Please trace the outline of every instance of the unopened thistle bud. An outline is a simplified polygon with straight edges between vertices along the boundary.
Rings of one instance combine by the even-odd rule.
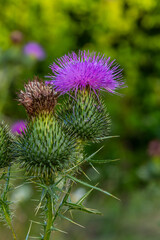
[[[6,167],[10,165],[12,161],[12,152],[11,148],[12,142],[13,141],[12,136],[8,128],[4,123],[0,123],[0,168],[2,168]]]
[[[74,139],[71,139],[70,135],[65,134],[62,129],[60,125],[57,121],[52,114],[41,114],[29,123],[25,132],[18,138],[16,146],[16,150],[17,156],[22,167],[25,167],[28,175],[30,175],[52,180],[56,177],[56,173],[59,171],[63,172],[66,169],[71,167],[75,160],[72,157],[74,151],[75,145]]]
[[[25,91],[20,91],[18,98],[19,103],[23,105],[25,108],[29,116],[29,117],[33,117],[40,113],[45,112],[50,112],[54,111],[54,108],[57,102],[57,98],[58,94],[50,87],[45,85],[42,81],[42,80],[37,77],[35,77],[33,81],[29,81],[29,83],[24,85]]]
[[[64,132],[61,125],[54,115],[54,108],[57,101],[57,94],[49,86],[45,86],[42,82],[38,82],[37,79],[32,82],[29,82],[25,87],[25,92],[21,91],[19,95],[19,102],[24,105],[30,117],[30,120],[24,133],[20,135],[15,145],[15,151],[19,162],[21,166],[25,168],[28,175],[39,177],[43,179],[48,182],[52,181],[56,178],[57,172],[61,171],[61,173],[72,166],[73,166],[74,160],[73,154],[75,150],[75,140],[69,134]]]
[[[78,91],[78,92],[75,99],[71,97],[70,97],[68,101],[66,101],[65,107],[60,110],[59,113],[59,118],[62,120],[64,127],[65,130],[71,129],[80,140],[84,141],[88,141],[97,142],[102,138],[108,136],[110,129],[111,122],[110,119],[109,115],[107,112],[102,100],[97,98],[95,94],[86,90]]]

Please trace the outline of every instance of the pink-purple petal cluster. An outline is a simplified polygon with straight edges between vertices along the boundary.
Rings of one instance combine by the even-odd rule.
[[[46,54],[44,50],[41,45],[35,42],[30,42],[28,43],[24,46],[24,47],[23,51],[25,55],[32,56],[38,60],[44,60],[46,56]]]
[[[120,69],[118,64],[115,63],[115,60],[111,61],[110,62],[110,58],[111,57],[107,58],[103,55],[97,54],[95,52],[89,53],[89,51],[79,51],[78,55],[74,52],[73,52],[58,59],[50,67],[53,73],[54,74],[50,76],[51,80],[46,82],[46,84],[52,84],[56,91],[60,92],[63,94],[67,92],[81,90],[88,87],[94,91],[99,90],[105,90],[114,93],[116,89],[121,88],[124,83],[122,80],[122,69]]]
[[[16,122],[11,126],[11,132],[14,134],[21,134],[23,131],[25,133],[26,126],[26,122],[22,120],[20,120]]]

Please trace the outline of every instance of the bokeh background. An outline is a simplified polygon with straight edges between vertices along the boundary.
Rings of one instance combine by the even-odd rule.
[[[0,120],[5,120],[10,126],[18,120],[26,120],[26,114],[23,108],[16,103],[17,93],[29,79],[33,79],[34,74],[44,78],[52,72],[48,66],[57,58],[71,51],[86,50],[91,50],[104,53],[117,61],[123,69],[124,78],[128,87],[120,91],[121,95],[104,94],[103,97],[107,105],[112,121],[111,134],[120,136],[105,141],[101,144],[92,144],[86,147],[88,156],[103,145],[103,149],[97,154],[96,159],[116,159],[120,157],[120,161],[101,166],[96,166],[101,175],[96,174],[90,167],[86,166],[85,170],[92,180],[93,185],[99,182],[99,186],[111,192],[120,198],[120,202],[93,191],[85,205],[100,209],[104,216],[95,216],[77,213],[74,214],[74,219],[87,228],[82,229],[64,221],[59,222],[59,228],[68,231],[67,236],[56,232],[55,239],[59,240],[66,239],[78,240],[82,239],[103,240],[158,240],[160,235],[160,109],[160,0],[154,0],[26,0],[0,0]],[[15,227],[21,237],[18,239],[23,239],[26,234],[30,219],[35,220],[34,211],[35,203],[29,199],[36,198],[35,189],[29,185],[23,185],[10,197],[17,201],[15,211],[16,216],[14,222]],[[12,240],[8,229],[0,224],[0,235],[2,240]],[[77,198],[87,190],[77,184],[73,192],[73,198]],[[38,45],[41,56],[37,54],[36,50],[24,51],[30,42]],[[32,235],[39,233],[37,225],[33,223]],[[16,184],[22,181],[14,180]]]

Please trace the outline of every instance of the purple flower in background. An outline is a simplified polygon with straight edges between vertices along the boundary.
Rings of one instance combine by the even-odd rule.
[[[94,91],[99,90],[103,90],[114,93],[116,89],[121,88],[124,83],[122,80],[122,69],[120,69],[118,64],[115,63],[115,60],[111,61],[110,62],[110,58],[111,57],[107,58],[103,55],[97,54],[95,52],[89,53],[89,51],[79,51],[78,55],[74,52],[73,52],[60,58],[49,67],[52,69],[53,74],[50,81],[46,81],[46,84],[51,84],[54,86],[55,90],[60,92],[63,94],[70,91],[75,91],[84,89],[88,87]]]
[[[158,156],[160,157],[160,140],[156,139],[151,141],[150,142],[148,147],[148,151],[149,155],[153,157]]]
[[[33,56],[34,57],[38,60],[42,60],[45,59],[46,55],[46,54],[43,48],[42,47],[42,46],[35,42],[30,42],[25,45],[23,50],[25,55]]]
[[[21,134],[23,132],[25,132],[26,126],[26,122],[22,120],[20,120],[16,122],[11,126],[11,130],[13,134],[18,134],[16,133]]]

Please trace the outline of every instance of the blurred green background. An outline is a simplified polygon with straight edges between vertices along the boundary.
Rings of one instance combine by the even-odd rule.
[[[29,79],[36,75],[44,77],[52,73],[48,66],[57,58],[69,52],[86,49],[104,53],[117,61],[123,69],[124,78],[128,87],[120,91],[122,96],[107,94],[103,95],[112,120],[111,134],[121,136],[105,141],[101,144],[92,144],[86,147],[88,155],[103,145],[103,149],[97,154],[96,159],[110,159],[121,158],[118,162],[97,167],[100,175],[96,174],[93,170],[86,166],[85,170],[96,185],[98,181],[100,186],[121,198],[121,203],[94,191],[85,205],[100,209],[104,216],[94,216],[75,213],[75,219],[87,228],[82,229],[65,222],[60,222],[58,227],[67,231],[67,235],[56,233],[55,239],[59,240],[66,239],[78,240],[82,239],[103,240],[160,240],[160,114],[160,0],[154,0],[26,0],[0,0],[0,119],[6,120],[10,125],[20,119],[26,119],[26,114],[23,108],[16,103],[17,93]],[[16,204],[14,225],[23,240],[29,225],[29,219],[35,219],[33,213],[35,203],[29,199],[35,197],[35,190],[29,186],[22,188],[11,197],[20,201]],[[35,42],[41,45],[47,55],[41,62],[36,56],[24,54],[23,49],[28,42]],[[8,240],[12,239],[8,230],[0,224],[0,234],[2,240]],[[77,185],[72,197],[78,197],[86,190]],[[32,230],[33,234],[39,231],[35,223]]]

